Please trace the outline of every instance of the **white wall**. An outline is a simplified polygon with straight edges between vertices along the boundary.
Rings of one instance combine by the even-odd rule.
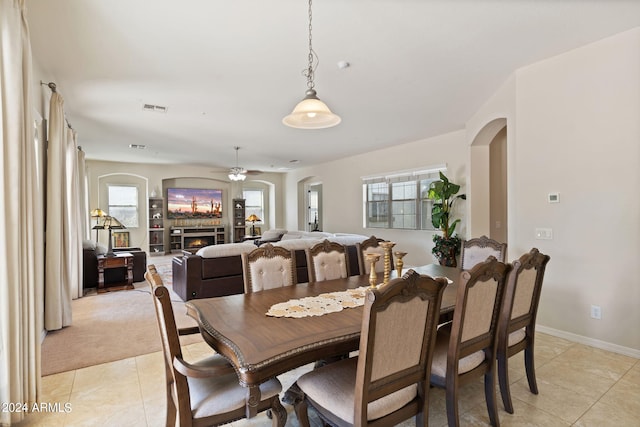
[[[510,179],[519,198],[510,217],[517,219],[515,234],[510,234],[509,245],[517,252],[524,252],[534,245],[551,256],[539,311],[539,323],[548,327],[640,350],[640,282],[638,275],[640,201],[638,197],[640,174],[640,29],[635,29],[524,68],[516,73],[515,165]],[[553,240],[534,240],[535,227],[553,228]],[[591,304],[602,306],[602,320],[590,319]],[[546,199],[549,192],[560,192],[560,204],[549,204]]]

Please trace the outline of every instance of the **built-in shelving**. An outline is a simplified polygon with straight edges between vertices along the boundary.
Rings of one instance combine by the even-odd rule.
[[[233,229],[233,238],[234,242],[243,242],[246,232],[245,202],[245,199],[233,199],[233,222],[234,220]]]
[[[148,214],[149,230],[149,251],[150,255],[162,255],[165,253],[164,236],[164,200],[161,198],[149,198],[149,210]]]

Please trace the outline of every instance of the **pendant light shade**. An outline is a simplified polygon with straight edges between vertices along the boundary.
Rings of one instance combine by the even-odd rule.
[[[327,105],[318,98],[314,89],[308,89],[305,98],[297,104],[292,113],[283,118],[283,123],[290,127],[304,129],[319,129],[333,127],[341,122],[341,118],[335,114],[331,112]]]
[[[335,126],[341,122],[341,118],[337,115],[331,112],[327,105],[318,98],[314,88],[315,84],[314,79],[315,69],[318,63],[317,58],[312,46],[312,1],[309,0],[308,4],[309,26],[309,42],[308,67],[303,73],[307,78],[307,89],[304,99],[296,105],[292,113],[283,118],[282,122],[287,126],[302,129],[318,129],[327,128]]]

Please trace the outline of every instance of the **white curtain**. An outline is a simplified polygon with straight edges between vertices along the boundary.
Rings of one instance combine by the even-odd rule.
[[[77,162],[79,174],[79,183],[80,187],[79,192],[80,198],[79,202],[81,219],[81,235],[83,240],[91,240],[91,225],[89,219],[90,213],[88,191],[89,186],[88,183],[88,177],[85,160],[85,153],[78,145]],[[83,296],[81,291],[79,296]]]
[[[0,192],[3,214],[0,218],[0,403],[23,402],[30,406],[37,401],[37,393],[40,387],[40,343],[43,326],[42,312],[43,290],[43,195],[39,180],[42,172],[39,168],[37,144],[34,140],[34,133],[31,100],[31,54],[28,25],[26,21],[24,0],[0,0]],[[18,412],[0,411],[0,425],[7,426],[22,419],[25,414]]]
[[[79,259],[76,244],[78,234],[73,224],[74,220],[78,225],[78,221],[72,201],[73,174],[75,162],[69,162],[71,146],[75,146],[72,132],[67,126],[64,114],[64,102],[59,93],[53,92],[50,101],[47,159],[47,185],[45,275],[45,329],[54,330],[70,325],[72,320],[71,301],[75,291],[79,285],[75,282],[80,279],[76,272]]]

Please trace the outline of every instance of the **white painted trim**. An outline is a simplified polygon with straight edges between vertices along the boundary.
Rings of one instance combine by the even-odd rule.
[[[42,344],[47,334],[47,330],[45,329],[44,328],[41,332],[41,344]]]
[[[566,339],[570,341],[586,345],[608,351],[639,359],[640,359],[640,350],[622,346],[588,337],[579,335],[564,331],[536,324],[536,331],[548,334],[554,336]]]

